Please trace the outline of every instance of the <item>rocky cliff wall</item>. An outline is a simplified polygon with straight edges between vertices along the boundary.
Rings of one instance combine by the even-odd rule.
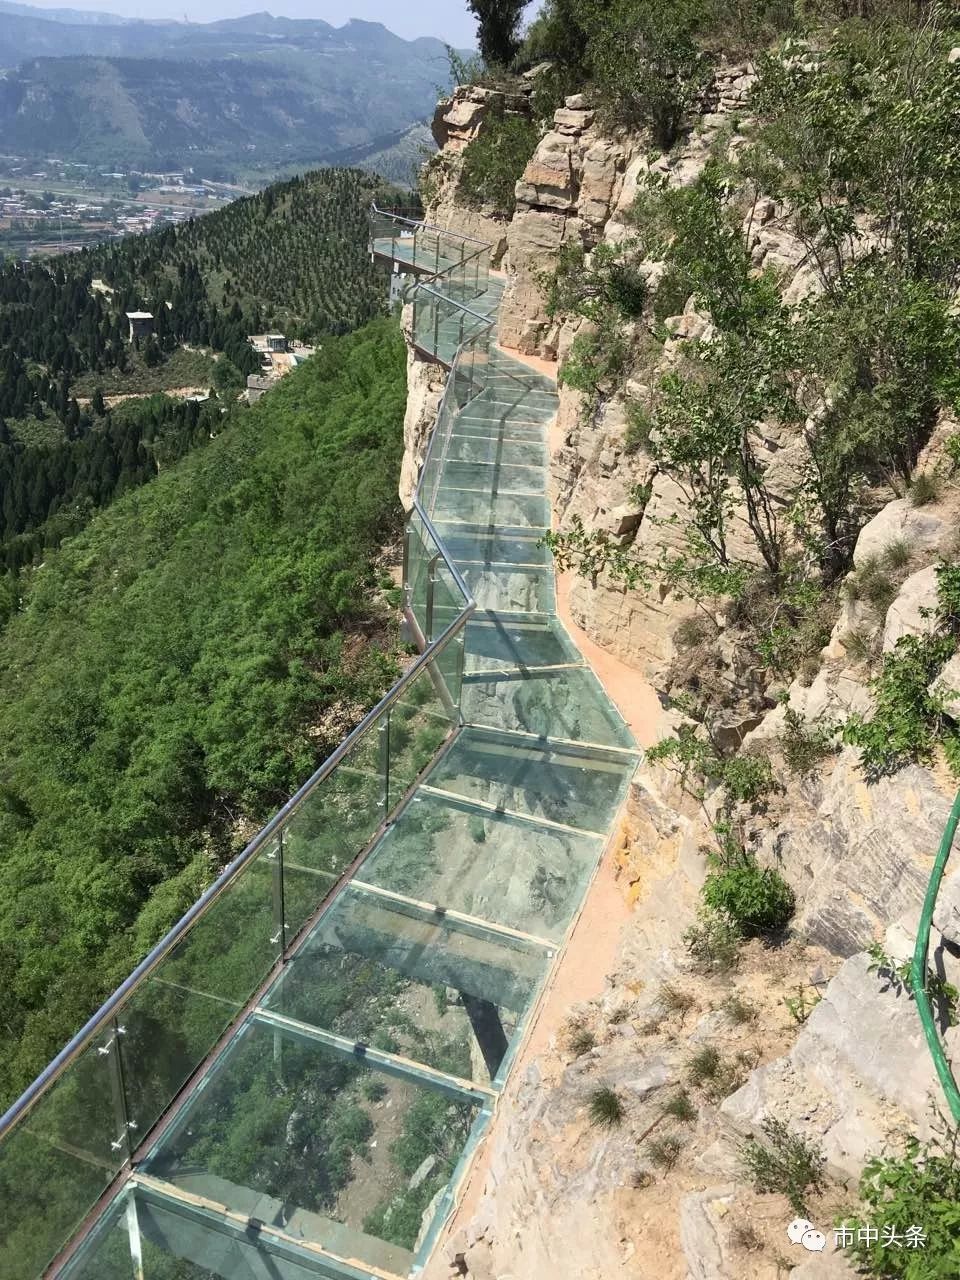
[[[898,964],[909,956],[932,859],[957,784],[941,762],[911,766],[868,786],[853,748],[831,749],[800,774],[784,758],[787,714],[811,730],[871,705],[877,657],[901,636],[929,629],[938,557],[958,552],[960,491],[950,485],[922,509],[899,497],[886,503],[859,535],[853,564],[861,568],[893,545],[908,548],[892,601],[879,608],[841,593],[829,641],[804,678],[778,690],[733,640],[693,658],[700,681],[713,682],[715,736],[770,759],[776,788],[763,809],[735,815],[762,862],[780,869],[798,896],[791,937],[778,951],[750,943],[734,972],[703,972],[683,941],[694,921],[717,796],[694,803],[665,769],[643,766],[630,796],[627,837],[606,863],[631,911],[606,975],[596,974],[596,996],[543,1017],[538,1046],[515,1072],[487,1146],[479,1181],[426,1274],[495,1280],[633,1277],[666,1280],[774,1280],[790,1261],[796,1280],[834,1280],[854,1274],[837,1251],[804,1260],[785,1238],[793,1211],[783,1195],[757,1195],[745,1176],[738,1145],[771,1115],[823,1148],[831,1187],[816,1209],[824,1228],[847,1205],[863,1162],[905,1131],[926,1134],[939,1092],[914,1005],[901,985],[878,973],[865,948],[877,941]],[[503,344],[562,364],[585,321],[547,315],[542,279],[563,243],[616,244],[631,233],[630,208],[649,171],[678,186],[694,182],[710,155],[742,147],[752,70],[723,67],[692,133],[666,157],[651,152],[648,140],[627,134],[605,135],[582,97],[567,99],[517,185],[517,211],[508,224],[495,224],[507,283],[499,336]],[[711,322],[686,298],[663,321],[667,336],[636,365],[625,389],[589,411],[582,393],[562,386],[552,461],[555,527],[598,529],[639,550],[661,548],[685,497],[628,438],[627,398],[641,402],[690,337],[709,335]],[[685,648],[676,637],[693,608],[667,589],[627,590],[602,574],[574,581],[569,598],[576,623],[668,696]],[[754,266],[776,266],[790,302],[818,288],[783,210],[770,200],[754,208],[750,231]],[[960,871],[946,882],[935,922],[931,964],[960,986]],[[795,435],[771,426],[762,453],[774,491],[789,492],[803,457]],[[590,1099],[599,1086],[613,1087],[625,1105],[622,1124],[603,1130],[590,1121]],[[457,212],[455,182],[449,182],[431,213],[464,229],[477,211]],[[943,464],[943,441],[959,429],[945,414],[919,464],[923,471]],[[693,1082],[690,1060],[707,1047],[720,1057],[716,1078]],[[590,937],[575,937],[557,979],[562,989],[568,963],[590,964]],[[694,1118],[664,1122],[666,1104],[685,1090],[694,1101]],[[652,291],[662,281],[663,264],[647,259],[639,265]],[[938,678],[960,694],[960,659]],[[476,132],[483,102],[472,100],[469,122],[446,122]],[[960,1051],[958,1030],[946,1030],[947,1048]],[[637,352],[642,334],[627,330]],[[450,150],[462,155],[463,132]]]

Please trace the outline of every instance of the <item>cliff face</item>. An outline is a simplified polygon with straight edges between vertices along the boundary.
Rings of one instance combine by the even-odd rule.
[[[601,573],[572,580],[568,597],[575,623],[668,697],[685,653],[718,706],[713,733],[770,759],[776,789],[763,810],[737,813],[763,863],[779,868],[798,896],[790,944],[774,954],[750,943],[735,974],[702,973],[684,944],[706,871],[702,850],[720,802],[713,793],[694,803],[665,768],[644,766],[631,793],[627,830],[607,866],[629,911],[604,981],[596,971],[593,997],[565,1005],[556,992],[541,1020],[537,1045],[516,1071],[467,1203],[427,1275],[493,1278],[657,1277],[663,1280],[746,1280],[778,1276],[792,1210],[784,1196],[758,1196],[746,1183],[737,1145],[771,1114],[823,1148],[831,1178],[851,1186],[866,1160],[904,1129],[927,1135],[938,1087],[914,1006],[900,986],[879,976],[864,949],[877,940],[897,963],[909,956],[930,866],[957,785],[942,766],[910,766],[867,786],[853,748],[830,752],[799,776],[786,762],[783,735],[788,714],[808,728],[870,706],[877,651],[930,627],[938,556],[956,552],[960,494],[950,486],[921,509],[900,498],[888,502],[860,533],[853,563],[860,568],[895,544],[908,546],[892,601],[876,608],[850,594],[841,598],[829,641],[805,678],[778,690],[731,638],[692,658],[676,636],[695,610],[666,586],[628,590]],[[498,335],[503,345],[562,364],[587,320],[548,314],[542,281],[564,244],[616,245],[635,233],[629,212],[648,173],[679,187],[693,183],[712,154],[734,155],[744,144],[752,68],[730,65],[719,70],[692,133],[666,157],[637,135],[605,133],[581,96],[559,109],[517,184],[517,210],[508,224],[457,208],[455,172],[464,143],[481,127],[485,98],[465,89],[441,107],[450,169],[430,216],[495,240],[507,282]],[[582,393],[562,385],[552,464],[555,528],[600,530],[638,550],[662,548],[685,509],[685,496],[628,437],[627,398],[642,403],[691,337],[710,337],[711,323],[689,297],[663,318],[666,338],[637,363],[624,389],[590,410]],[[820,287],[782,207],[767,199],[750,213],[752,265],[777,267],[784,298],[794,302]],[[947,980],[960,981],[960,872],[943,889],[930,962]],[[771,423],[761,445],[770,491],[785,496],[795,487],[804,452],[797,433]],[[590,1099],[600,1085],[613,1087],[627,1103],[625,1120],[606,1130],[590,1124]],[[852,1276],[842,1254],[828,1251],[796,1267],[797,1278]],[[722,1080],[691,1083],[690,1058],[706,1046],[720,1055]],[[916,469],[936,467],[956,423],[944,414]],[[663,1124],[666,1103],[689,1088],[696,1115],[680,1125]],[[580,931],[565,964],[591,965],[591,940]],[[663,263],[645,258],[638,267],[652,292],[663,280]],[[824,1224],[849,1200],[836,1191],[817,1208]],[[665,1130],[680,1144],[672,1155],[653,1145]],[[625,336],[641,351],[639,326],[624,325]],[[960,1034],[946,1031],[947,1047],[960,1051]],[[960,669],[941,675],[960,691]]]

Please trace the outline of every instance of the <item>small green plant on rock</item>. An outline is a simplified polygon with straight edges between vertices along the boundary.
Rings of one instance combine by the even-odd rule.
[[[697,1110],[696,1106],[685,1089],[681,1089],[672,1096],[664,1106],[664,1113],[683,1123],[689,1123],[695,1120],[697,1115]]]
[[[675,1134],[668,1134],[661,1137],[653,1139],[646,1145],[645,1152],[649,1159],[667,1172],[674,1167],[679,1157],[683,1145],[679,1137]]]
[[[784,728],[779,740],[779,745],[786,764],[792,773],[802,777],[812,773],[821,762],[833,753],[832,739],[836,731],[834,726],[823,723],[808,724],[796,710],[787,705],[784,716]]]
[[[909,499],[912,506],[919,507],[935,502],[940,498],[942,490],[940,479],[936,472],[928,471],[916,473],[910,483],[908,490]]]
[[[755,1007],[746,1002],[743,998],[736,994],[731,994],[723,1003],[722,1010],[734,1025],[742,1025],[756,1020],[757,1014]]]
[[[569,1027],[566,1037],[567,1048],[575,1055],[579,1057],[593,1049],[596,1045],[596,1038],[593,1032],[583,1024],[576,1023]]]
[[[698,913],[697,922],[685,931],[683,940],[698,968],[707,973],[727,973],[738,964],[743,935],[733,921],[715,912],[701,908]]]
[[[596,1127],[605,1128],[618,1126],[622,1123],[625,1113],[623,1103],[617,1092],[608,1086],[598,1086],[591,1094],[588,1103],[588,1108],[591,1124]]]
[[[905,992],[913,999],[914,991],[912,965],[910,960],[898,963],[887,953],[879,941],[874,941],[867,949],[872,961],[868,966],[868,972],[875,973],[892,987],[896,993]],[[949,1025],[958,1025],[958,1007],[960,1003],[960,994],[956,986],[928,967],[925,987],[926,993],[931,1000],[941,1005]]]
[[[851,1258],[866,1274],[888,1280],[954,1280],[960,1273],[960,1128],[950,1126],[941,1120],[940,1131],[926,1144],[910,1136],[903,1156],[886,1155],[868,1160],[860,1179],[859,1194],[864,1216],[848,1218],[844,1223]],[[877,1237],[861,1236],[858,1228],[882,1223],[899,1243],[898,1247]],[[906,1243],[921,1228],[923,1236],[923,1247],[907,1247]]]
[[[819,1144],[791,1132],[784,1121],[774,1117],[768,1117],[762,1121],[760,1128],[764,1139],[750,1138],[740,1145],[739,1152],[745,1173],[759,1193],[781,1192],[786,1195],[795,1212],[804,1214],[811,1195],[822,1195],[824,1188],[824,1172],[825,1158]]]

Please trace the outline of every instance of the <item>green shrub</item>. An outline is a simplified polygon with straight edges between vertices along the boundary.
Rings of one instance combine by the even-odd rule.
[[[589,47],[592,76],[601,112],[608,121],[651,130],[657,145],[667,151],[675,142],[709,72],[709,64],[694,38],[704,12],[697,0],[615,0],[597,16]]]
[[[850,1256],[867,1275],[890,1280],[954,1280],[960,1271],[960,1129],[943,1126],[942,1131],[926,1144],[911,1136],[903,1156],[876,1157],[867,1162],[859,1183],[859,1196],[864,1212],[863,1220],[855,1216],[844,1221]],[[880,1238],[872,1241],[859,1236],[859,1227],[879,1225],[890,1228],[901,1243],[898,1248]],[[922,1228],[924,1239],[923,1248],[904,1247],[910,1229]]]
[[[538,132],[533,122],[521,116],[504,114],[487,120],[479,133],[469,144],[463,153],[459,190],[475,206],[491,205],[497,215],[511,217],[515,208],[515,187],[537,144]]]
[[[765,1142],[752,1137],[740,1145],[739,1152],[745,1173],[758,1192],[769,1193],[780,1192],[786,1196],[796,1213],[805,1213],[810,1194],[821,1195],[824,1189],[823,1174],[825,1160],[820,1145],[791,1133],[784,1121],[771,1117],[764,1120],[760,1126]]]
[[[918,472],[913,476],[908,489],[908,495],[912,506],[919,507],[937,501],[941,495],[942,487],[938,476],[933,472]]]
[[[771,766],[767,758],[755,755],[737,755],[725,761],[723,769],[723,783],[726,794],[731,801],[749,804],[755,804],[772,791],[775,785]]]
[[[909,635],[900,638],[892,652],[885,655],[881,672],[872,683],[874,710],[870,719],[856,713],[848,719],[842,730],[844,742],[860,748],[862,769],[871,781],[894,772],[910,762],[928,762],[942,736],[944,707],[941,699],[928,688],[957,646],[954,637],[947,635],[921,636]]]
[[[787,767],[794,773],[802,777],[812,772],[833,750],[831,743],[835,731],[831,726],[817,723],[809,725],[795,709],[786,706],[783,732],[780,737],[779,744]]]
[[[740,864],[723,867],[708,874],[702,890],[703,899],[708,908],[732,921],[744,937],[769,933],[785,926],[794,912],[795,898],[792,890],[776,869],[760,867],[749,855]]]

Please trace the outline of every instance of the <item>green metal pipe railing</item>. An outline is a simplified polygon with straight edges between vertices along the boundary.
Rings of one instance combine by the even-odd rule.
[[[960,819],[960,791],[956,796],[942,837],[928,885],[921,914],[911,970],[913,992],[921,1022],[939,1080],[955,1123],[960,1124],[960,1091],[948,1061],[938,1030],[926,986],[929,945],[932,919],[937,899]]]

